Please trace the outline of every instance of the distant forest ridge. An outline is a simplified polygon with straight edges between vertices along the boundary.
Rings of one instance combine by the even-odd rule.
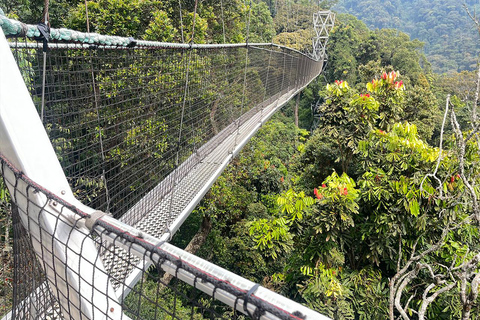
[[[413,39],[417,38],[425,43],[424,52],[431,64],[433,71],[437,73],[458,72],[465,70],[472,70],[476,68],[478,57],[480,53],[480,39],[477,29],[462,5],[466,3],[472,14],[475,9],[478,14],[480,10],[480,0],[474,0],[386,0],[340,0],[334,8],[338,12],[351,14],[359,18],[371,28],[395,28],[408,34]]]

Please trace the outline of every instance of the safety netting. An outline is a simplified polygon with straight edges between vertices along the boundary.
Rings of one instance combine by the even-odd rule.
[[[11,193],[14,205],[13,216],[16,239],[14,250],[16,265],[25,266],[24,270],[16,269],[29,273],[15,274],[15,305],[11,318],[16,319],[208,319],[212,318],[243,319],[243,314],[255,319],[262,317],[270,319],[306,319],[309,311],[311,315],[315,313],[280,296],[275,297],[267,290],[227,272],[166,243],[161,243],[157,240],[111,218],[99,219],[78,209],[31,180],[9,162],[4,156],[0,155],[0,171]],[[119,280],[122,286],[126,286],[125,282],[114,278],[101,264],[95,250],[112,253],[121,248],[129,254],[123,255],[124,263],[129,264],[132,256],[151,261],[152,265],[148,270],[144,270],[138,282],[129,288],[130,294],[120,303],[110,282]],[[55,220],[54,230],[49,230],[42,221]],[[167,280],[163,277],[166,271],[176,277],[172,280]],[[68,256],[68,264],[63,263],[62,256]],[[93,240],[95,253],[91,251],[92,247],[88,240]],[[226,308],[227,304],[235,308]]]
[[[25,80],[72,188],[78,199],[88,205],[113,214],[131,224],[136,223],[188,173],[214,149],[252,116],[278,100],[282,96],[305,86],[322,69],[322,62],[315,61],[300,53],[273,45],[255,45],[219,48],[142,48],[76,47],[51,45],[44,58],[41,46],[27,43],[11,42],[14,53]],[[163,181],[162,185],[155,189],[155,194],[131,210],[144,196]],[[232,152],[235,146],[228,146],[228,152]],[[45,74],[45,85],[41,82]],[[43,70],[44,59],[47,66]]]
[[[51,191],[31,180],[13,160],[0,154],[1,172],[12,197],[15,243],[14,307],[9,317],[16,319],[165,319],[243,318],[300,319],[321,317],[312,311],[170,245],[168,241],[232,158],[267,119],[322,72],[323,59],[315,60],[300,52],[272,44],[195,45],[148,42],[124,38],[86,35],[50,38],[38,34],[40,41],[32,40],[28,33],[31,25],[18,30],[6,32],[11,50],[34,105],[73,194],[87,209],[68,202],[57,190]],[[174,275],[173,280],[165,276],[165,272]]]

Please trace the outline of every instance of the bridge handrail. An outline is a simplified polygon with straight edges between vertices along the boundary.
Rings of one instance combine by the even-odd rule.
[[[221,49],[226,48],[264,46],[272,46],[280,49],[284,49],[301,54],[315,61],[321,59],[315,59],[311,56],[298,50],[283,45],[272,43],[232,43],[212,44],[180,43],[160,42],[156,41],[138,40],[131,37],[126,37],[103,35],[96,33],[87,33],[65,28],[49,28],[49,35],[50,39],[46,39],[49,47],[53,48],[57,47],[62,48],[81,45],[85,46],[98,45],[118,49],[119,47],[130,48],[155,48],[188,49]],[[14,19],[7,18],[0,8],[0,26],[3,30],[6,37],[25,37],[37,40],[44,40],[38,25],[26,24]],[[26,43],[25,46],[35,48],[41,46],[41,43]],[[63,41],[63,43],[50,43],[49,40]]]

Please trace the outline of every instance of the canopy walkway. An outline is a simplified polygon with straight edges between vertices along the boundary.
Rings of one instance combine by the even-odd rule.
[[[315,23],[319,26],[313,58],[295,50],[274,44],[258,43],[207,45],[162,43],[82,33],[64,29],[52,29],[48,38],[35,27],[0,16],[0,167],[14,204],[15,260],[16,265],[14,307],[5,319],[201,319],[206,318],[327,319],[317,313],[171,245],[169,241],[231,160],[270,117],[321,73],[325,57],[325,46],[334,18],[330,12],[315,13]],[[165,271],[181,281],[162,283],[161,276]],[[216,300],[233,307],[228,310]]]

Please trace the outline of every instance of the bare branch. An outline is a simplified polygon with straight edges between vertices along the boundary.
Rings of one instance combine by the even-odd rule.
[[[443,244],[444,240],[448,233],[451,229],[449,225],[443,229],[443,230],[439,240],[433,245],[429,248],[419,254],[415,254],[416,252],[416,247],[418,243],[418,238],[413,246],[412,253],[410,258],[402,269],[398,270],[396,274],[390,279],[389,286],[389,316],[390,320],[394,320],[394,311],[395,307],[401,314],[403,318],[406,314],[400,303],[402,292],[405,287],[411,280],[417,276],[418,272],[417,268],[419,264],[412,270],[407,273],[408,269],[410,268],[411,264],[420,260],[427,255],[439,249]]]
[[[427,298],[425,294],[422,304],[418,313],[418,319],[420,320],[424,320],[425,318],[425,314],[427,310],[429,304],[433,302],[439,295],[450,290],[456,286],[456,282],[453,282],[443,287],[435,292],[430,296]]]
[[[395,306],[404,320],[409,320],[409,318],[405,310],[402,306],[401,303],[401,299],[402,293],[405,288],[410,282],[412,280],[418,275],[419,268],[418,263],[417,265],[414,269],[409,272],[400,284],[397,291],[396,290],[395,299]]]
[[[470,196],[472,197],[473,205],[473,209],[477,222],[480,222],[480,212],[479,212],[477,196],[473,188],[468,180],[465,175],[465,142],[463,137],[463,133],[461,131],[460,126],[456,118],[455,112],[452,109],[451,116],[451,122],[452,126],[457,142],[457,146],[459,154],[458,156],[459,162],[459,173],[465,186],[469,191]]]
[[[443,145],[443,139],[444,129],[449,109],[450,101],[450,95],[447,95],[445,111],[443,120],[441,128],[440,134],[439,153],[436,166],[434,172],[430,174],[425,175],[420,185],[420,191],[424,191],[423,187],[424,181],[425,181],[427,177],[431,177],[435,179],[437,181],[438,185],[437,189],[440,194],[439,196],[441,200],[443,197],[443,191],[442,184],[441,180],[437,177],[437,173],[439,168],[442,157]]]
[[[400,233],[399,240],[399,246],[398,253],[399,257],[398,255],[397,266],[397,272],[399,271],[402,257],[402,237]]]

